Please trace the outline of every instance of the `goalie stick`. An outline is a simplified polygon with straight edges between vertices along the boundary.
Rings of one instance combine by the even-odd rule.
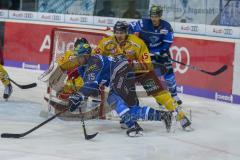
[[[17,83],[11,79],[9,78],[10,81],[18,87],[22,89],[28,89],[36,87],[38,85],[35,83],[33,83],[25,85],[21,85]]]

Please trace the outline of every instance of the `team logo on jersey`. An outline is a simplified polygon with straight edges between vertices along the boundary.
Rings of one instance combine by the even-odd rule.
[[[174,46],[170,48],[170,51],[171,57],[177,61],[182,62],[188,65],[190,65],[190,55],[188,49],[185,47],[180,47],[180,48],[176,46]],[[181,74],[183,74],[187,72],[188,71],[188,67],[186,66],[184,66],[178,63],[175,64],[174,72],[178,72],[177,71]]]
[[[105,51],[106,49],[106,51],[111,53],[115,53],[117,49],[117,44],[113,42],[109,42],[111,43],[106,44],[104,48]]]
[[[159,37],[157,36],[153,36],[155,35],[149,37],[149,38],[152,44],[153,43],[157,43],[155,42],[159,41]]]

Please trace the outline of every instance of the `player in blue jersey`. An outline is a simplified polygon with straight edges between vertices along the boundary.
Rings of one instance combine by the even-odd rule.
[[[176,82],[174,73],[171,60],[170,59],[170,54],[169,49],[171,45],[173,42],[173,30],[170,24],[166,21],[161,19],[163,10],[160,6],[152,6],[150,10],[150,19],[143,19],[139,21],[130,23],[129,28],[129,33],[134,33],[138,35],[145,42],[148,47],[149,50],[152,55],[151,59],[152,57],[153,64],[160,64],[164,65],[162,66],[157,65],[161,71],[162,76],[163,75],[169,90],[170,91],[172,96],[177,102],[181,106],[182,102],[177,95]]]
[[[163,120],[169,132],[171,125],[171,113],[163,111],[156,110],[147,106],[140,107],[136,93],[135,86],[135,80],[133,71],[132,66],[124,55],[120,55],[113,58],[96,54],[91,56],[87,51],[86,53],[82,55],[81,63],[83,64],[87,63],[85,66],[84,77],[83,75],[84,84],[78,92],[74,94],[69,97],[69,104],[71,112],[76,110],[80,105],[83,100],[87,97],[91,96],[96,97],[101,93],[99,88],[100,84],[106,86],[110,86],[110,91],[107,100],[109,104],[118,114],[124,123],[128,128],[127,135],[132,136],[136,136],[141,135],[143,130],[137,122],[138,119],[149,120],[154,120],[159,121]]]

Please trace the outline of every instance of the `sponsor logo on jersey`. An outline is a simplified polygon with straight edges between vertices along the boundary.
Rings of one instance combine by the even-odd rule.
[[[151,92],[159,89],[158,85],[156,84],[154,80],[150,79],[146,80],[146,81],[144,85],[144,89],[145,88],[147,92]]]
[[[89,66],[87,72],[90,72],[97,69],[97,68],[96,64]]]
[[[161,29],[160,31],[160,35],[161,34],[167,35],[168,34],[168,30],[166,29]]]

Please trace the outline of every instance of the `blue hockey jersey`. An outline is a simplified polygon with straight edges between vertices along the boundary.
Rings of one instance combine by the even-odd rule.
[[[80,74],[83,74],[84,86],[79,90],[86,96],[98,96],[99,94],[99,86],[100,84],[104,84],[105,86],[109,86],[110,80],[110,64],[112,63],[113,59],[113,58],[105,56],[99,55],[93,55],[95,56],[91,56],[88,60],[88,62],[84,68],[84,75],[83,72],[83,68],[79,66],[79,70]]]
[[[151,53],[161,54],[164,53],[168,52],[171,45],[173,41],[173,30],[171,26],[167,21],[163,20],[160,21],[160,26],[156,27],[153,26],[151,19],[142,19],[142,20],[135,22],[131,22],[129,26],[129,32],[130,34],[137,33],[139,36],[146,44]]]

